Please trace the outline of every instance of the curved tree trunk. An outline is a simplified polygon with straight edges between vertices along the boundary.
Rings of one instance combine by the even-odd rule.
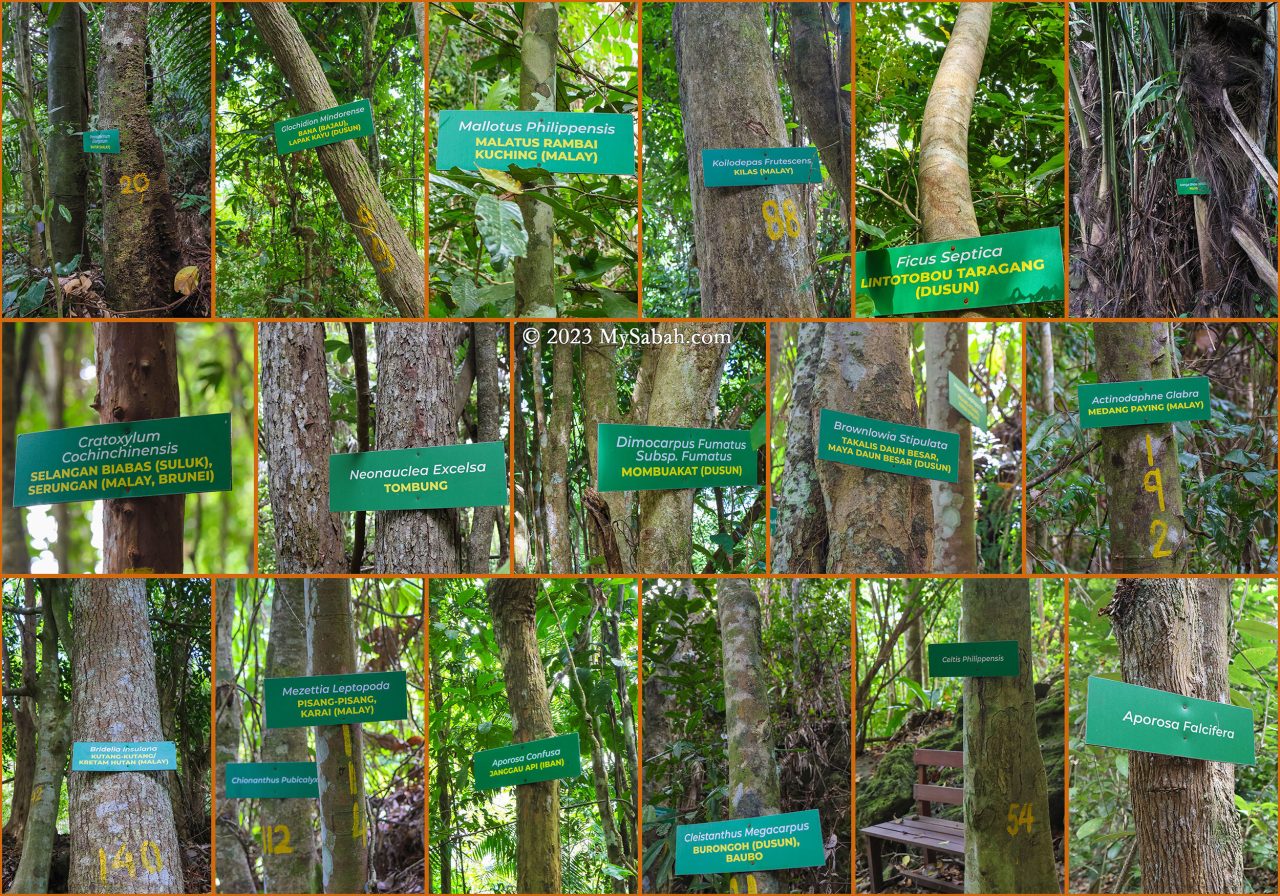
[[[87,127],[88,101],[86,82],[86,22],[79,3],[58,2],[50,6],[51,23],[48,36],[48,75],[47,103],[49,126],[47,141],[48,191],[55,205],[46,222],[50,229],[50,240],[54,263],[68,263],[77,255],[86,256],[85,231],[87,171],[80,133]],[[60,212],[65,207],[68,218]]]
[[[216,584],[217,595],[216,690],[216,754],[215,790],[217,811],[215,848],[218,892],[244,894],[257,892],[246,848],[247,835],[239,821],[238,801],[226,797],[226,764],[239,761],[241,719],[244,711],[232,657],[232,632],[235,619],[236,589],[235,580],[221,579]]]
[[[72,652],[73,736],[74,741],[159,741],[163,739],[145,580],[77,580],[73,587],[74,648]],[[160,777],[170,772],[71,772],[69,790],[69,824],[71,835],[71,861],[68,884],[73,893],[183,893],[183,867],[170,796]]]
[[[125,312],[149,311],[154,315],[168,314],[169,304],[175,300],[174,278],[181,264],[175,205],[170,189],[163,148],[151,124],[148,79],[147,3],[115,3],[103,8],[102,47],[98,64],[99,128],[120,130],[120,153],[100,155],[103,173],[104,274],[108,304],[115,310]]]
[[[933,546],[931,572],[938,574],[978,573],[974,483],[972,424],[949,403],[949,372],[967,385],[969,369],[968,328],[966,323],[924,322],[923,326],[926,373],[926,428],[959,434],[958,483],[929,480],[934,520]]]
[[[176,331],[173,324],[161,323],[110,322],[94,324],[98,394],[94,404],[101,423],[117,423],[150,419],[176,417],[181,414],[177,365]],[[182,573],[185,494],[148,497],[111,499],[103,501],[103,572],[110,574],[126,572]]]
[[[346,219],[373,267],[382,298],[392,304],[401,316],[418,318],[425,315],[425,264],[382,195],[370,167],[353,140],[347,140],[314,148],[315,153]],[[339,106],[324,72],[284,2],[260,2],[245,6],[291,89],[303,115]]]
[[[702,168],[702,149],[788,147],[790,143],[783,116],[764,7],[753,3],[696,2],[673,5],[672,24],[689,173],[702,317],[811,317],[816,315],[805,184],[782,184],[721,188],[706,188]],[[770,219],[784,222],[786,210],[792,209],[794,225],[769,224]]]
[[[555,283],[554,214],[552,207],[525,194],[517,198],[528,236],[526,255],[514,261],[516,316],[543,316],[554,312],[557,306],[558,294]],[[555,112],[556,108],[556,53],[558,42],[558,5],[550,2],[526,2],[522,4],[523,28],[520,47],[521,74],[520,79],[519,108],[523,111]]]

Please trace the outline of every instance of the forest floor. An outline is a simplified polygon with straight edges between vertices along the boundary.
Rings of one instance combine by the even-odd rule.
[[[193,841],[183,843],[183,870],[186,893],[209,893],[211,885],[211,872],[210,849],[208,842],[198,843]],[[61,833],[57,835],[53,851],[48,889],[48,893],[68,893],[67,881],[70,862],[70,835]],[[0,885],[5,893],[9,892],[21,858],[21,844],[6,831],[2,840],[3,854],[0,864]]]

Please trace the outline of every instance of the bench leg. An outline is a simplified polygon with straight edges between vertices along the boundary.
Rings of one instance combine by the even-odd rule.
[[[882,855],[883,843],[876,838],[866,837],[866,848],[868,864],[871,880],[871,892],[877,893],[883,892],[885,884],[883,873],[883,859]]]

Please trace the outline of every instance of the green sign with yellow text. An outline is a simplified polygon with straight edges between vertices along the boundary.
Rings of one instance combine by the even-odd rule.
[[[436,168],[441,171],[456,167],[466,171],[476,171],[481,168],[505,171],[512,166],[551,172],[634,176],[636,172],[634,117],[625,113],[443,110],[438,117]]]
[[[1211,190],[1210,185],[1204,180],[1197,178],[1178,178],[1176,181],[1176,189],[1177,195],[1211,195]]]
[[[817,458],[870,469],[954,483],[958,481],[959,434],[893,423],[825,409],[820,412]]]
[[[226,797],[251,799],[274,798],[319,798],[319,788],[317,766],[314,761],[298,762],[227,763],[224,770]]]
[[[120,153],[120,138],[118,129],[84,131],[82,135],[82,150],[87,153],[116,154]]]
[[[939,643],[928,645],[929,676],[933,678],[950,677],[1005,677],[1016,676],[1019,672],[1019,651],[1018,642],[1014,640],[973,642]]]
[[[726,821],[676,826],[675,875],[684,875],[750,872],[822,866],[826,860],[818,809]]]
[[[408,717],[407,698],[407,674],[403,671],[271,678],[264,679],[265,728],[274,728],[353,724],[404,719]]]
[[[660,490],[758,484],[756,452],[752,447],[750,431],[613,424],[598,424],[598,491]]]
[[[492,442],[339,454],[330,455],[330,510],[334,512],[427,509],[507,505],[508,495],[504,442]]]
[[[702,149],[703,178],[705,186],[713,188],[779,184],[822,183],[821,168],[817,149],[812,147],[780,147],[748,149]]]
[[[1250,765],[1255,763],[1254,719],[1252,710],[1227,703],[1199,699],[1101,677],[1089,676],[1087,687],[1085,744],[1140,751],[1187,758]]]
[[[473,757],[473,773],[476,790],[489,790],[509,786],[575,777],[581,775],[581,752],[579,734],[571,733],[478,752]]]
[[[302,150],[347,140],[371,136],[374,132],[372,108],[368,99],[362,99],[347,104],[287,119],[273,124],[277,155],[283,155]]]
[[[1081,428],[1090,428],[1133,425],[1146,425],[1172,422],[1211,419],[1209,380],[1205,376],[1171,379],[1083,384],[1078,385],[1078,400]]]
[[[1046,228],[995,235],[857,252],[855,257],[858,298],[871,300],[876,317],[1026,304],[1035,302],[1062,303],[1064,291],[1063,256],[1060,228]]]
[[[953,373],[948,370],[948,400],[950,405],[973,425],[984,431],[988,430],[988,418],[985,406],[974,392]]]

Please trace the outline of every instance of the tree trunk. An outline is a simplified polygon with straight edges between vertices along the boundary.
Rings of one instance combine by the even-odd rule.
[[[41,655],[40,675],[36,683],[38,712],[36,733],[37,757],[32,782],[30,809],[26,816],[19,863],[8,891],[15,893],[48,893],[52,855],[57,837],[57,822],[63,781],[71,739],[71,702],[63,696],[59,643],[70,649],[72,642],[68,613],[70,601],[70,585],[64,580],[42,580],[40,584],[42,599],[42,628],[39,636]]]
[[[520,743],[554,736],[546,676],[539,651],[536,620],[537,582],[531,579],[493,579],[487,585],[489,609],[503,667],[503,675],[513,727],[512,743]],[[519,785],[516,789],[517,835],[517,892],[539,894],[561,893],[560,793],[558,780]]]
[[[795,342],[796,357],[787,416],[787,442],[781,480],[775,487],[773,499],[778,509],[777,525],[772,537],[773,555],[772,571],[777,574],[818,574],[825,571],[829,534],[816,462],[817,434],[812,424],[815,418],[814,393],[822,357],[824,324],[798,324]],[[784,325],[774,325],[773,340],[781,339]],[[777,377],[776,367],[771,374]]]
[[[15,3],[9,7],[11,43],[16,89],[11,89],[8,101],[14,105],[21,120],[19,132],[19,145],[21,164],[21,179],[24,205],[33,212],[36,221],[47,226],[44,213],[44,187],[39,149],[39,140],[34,113],[35,80],[30,45],[32,3]],[[34,268],[43,268],[47,261],[44,242],[40,233],[33,230],[27,258],[29,264]]]
[[[575,394],[574,369],[574,345],[558,341],[552,348],[551,412],[540,434],[543,471],[543,492],[546,508],[544,521],[547,546],[547,573],[562,574],[573,572],[574,551],[571,530],[571,508],[568,479],[569,441],[567,437],[572,423]],[[534,372],[537,377],[544,375],[540,364]],[[535,361],[541,354],[534,354]]]
[[[8,574],[25,574],[30,572],[30,558],[24,509],[13,506],[17,417],[20,412],[21,398],[19,391],[18,351],[19,341],[16,325],[11,324],[5,327],[0,352],[3,367],[0,375],[3,391],[1,404],[2,410],[3,473],[0,477],[2,483],[3,521],[3,545],[2,552],[4,572]],[[59,532],[60,536],[65,537],[65,533]]]
[[[927,428],[959,434],[959,463],[957,484],[929,479],[934,521],[933,547],[931,572],[938,574],[978,573],[975,514],[973,442],[970,422],[952,407],[949,398],[949,372],[967,385],[969,378],[968,324],[927,322],[923,326],[927,378],[925,407]]]
[[[1234,769],[1231,764],[1136,752],[1130,752],[1129,790],[1134,813],[1143,891],[1149,893],[1240,893],[1244,888],[1241,827],[1234,801]],[[1204,700],[1228,703],[1230,580],[1121,579],[1108,609],[1120,654],[1121,669],[1126,682]]]
[[[721,640],[729,785],[729,808],[732,818],[751,818],[781,813],[777,762],[775,758],[767,678],[761,636],[761,612],[759,598],[750,581],[743,579],[724,579],[717,586],[717,616]],[[755,886],[759,893],[782,893],[781,883],[776,873],[755,871]],[[737,892],[747,893],[749,889],[745,876],[738,883]]]
[[[362,728],[357,724],[321,726],[315,728],[316,757],[320,793],[319,802],[321,867],[324,893],[348,894],[368,892],[368,834]],[[356,653],[356,633],[349,579],[322,578],[303,580],[309,675],[351,674],[359,671]]]
[[[101,423],[117,423],[179,416],[181,412],[177,364],[176,332],[173,323],[94,323],[98,393],[94,404]],[[112,499],[103,502],[103,572],[110,574],[126,572],[183,573],[184,494]]]
[[[787,4],[789,28],[789,59],[787,75],[797,113],[840,195],[844,222],[848,227],[851,204],[851,119],[852,113],[850,95],[844,86],[853,83],[848,42],[835,41],[835,59],[832,55],[832,43],[826,24],[829,6],[811,2],[791,2]]]
[[[990,30],[992,14],[991,3],[960,3],[955,23],[925,106],[920,132],[919,205],[923,242],[975,237],[980,235],[974,209],[968,167],[969,123]]]
[[[1161,575],[1186,571],[1186,533],[1176,434],[1172,424],[1163,424],[1105,427],[1101,429],[1101,465],[1106,491],[1110,536],[1110,568],[1115,573]],[[1093,326],[1099,382],[1141,381],[1172,378],[1170,329],[1167,323],[1099,323]]]
[[[84,15],[78,3],[58,2],[49,7],[51,22],[48,35],[48,76],[47,103],[49,126],[46,151],[48,187],[55,206],[45,222],[49,228],[54,262],[66,264],[79,254],[84,259],[86,251],[85,232],[87,171],[80,133],[86,129],[88,112],[88,92],[86,80],[86,27]],[[65,207],[69,219],[60,212]]]
[[[528,236],[526,255],[514,261],[516,316],[543,316],[554,313],[557,307],[558,293],[555,282],[554,213],[549,205],[522,194],[517,199]],[[552,112],[556,110],[557,79],[556,74],[556,50],[558,43],[558,7],[556,3],[525,1],[522,5],[523,28],[520,49],[521,66],[519,108],[523,111]]]
[[[908,583],[912,606],[915,610],[905,634],[907,656],[906,673],[909,678],[924,687],[925,681],[925,651],[922,603],[922,579],[911,579]],[[918,696],[912,695],[911,700],[912,705],[921,706],[921,702]]]
[[[377,451],[458,444],[458,429],[453,409],[454,355],[457,344],[458,325],[439,323],[375,323],[375,337],[378,353],[376,416]],[[455,573],[461,571],[463,541],[458,509],[449,508],[428,510],[393,510],[377,512],[375,526],[375,570],[379,573]]]
[[[674,4],[672,21],[689,175],[702,317],[814,317],[817,312],[812,276],[806,184],[779,184],[723,188],[706,188],[702,168],[702,150],[724,148],[774,148],[790,146],[782,111],[765,10],[757,3],[705,3]]]
[[[968,579],[963,585],[960,631],[961,642],[1012,640],[1019,644],[1019,673],[1010,677],[972,677],[963,679],[964,816],[965,822],[965,893],[1057,893],[1063,887],[1055,865],[1045,769],[1037,731],[1031,636],[1031,599],[1027,579]]]
[[[380,191],[371,170],[352,139],[315,148],[319,163],[356,237],[373,266],[382,298],[391,303],[404,318],[425,316],[425,265]],[[302,114],[316,113],[339,105],[321,67],[284,2],[264,2],[245,5],[296,99]]]
[[[158,741],[163,739],[156,685],[155,656],[150,633],[147,585],[144,580],[85,580],[74,583],[73,728],[75,741]],[[69,824],[71,835],[71,863],[68,886],[73,893],[183,893],[183,868],[170,797],[161,779],[169,772],[72,772],[69,790]]]
[[[439,745],[432,748],[430,758],[435,764],[435,772],[439,798],[432,807],[429,821],[431,840],[438,845],[439,859],[437,868],[440,878],[439,894],[449,894],[453,893],[452,872],[452,853],[453,813],[451,787],[452,762],[449,748],[451,731],[441,692],[443,687],[440,674],[440,664],[433,659],[428,665],[431,706],[435,715],[434,724],[439,726],[440,738]],[[436,601],[432,599],[428,588],[429,613],[432,618],[436,618]]]
[[[499,324],[471,324],[471,347],[476,375],[476,395],[477,411],[476,440],[481,443],[502,439],[503,409],[507,406],[499,375],[500,367],[498,346]],[[486,574],[503,565],[505,559],[500,553],[505,540],[499,536],[499,555],[496,563],[492,562],[495,527],[506,527],[506,509],[497,507],[475,507],[472,512],[472,524],[467,548],[468,552],[466,571],[476,574]]]
[[[215,788],[217,807],[217,837],[215,843],[218,891],[226,893],[246,894],[257,892],[245,845],[247,837],[239,822],[238,800],[227,798],[225,785],[226,765],[239,760],[241,720],[244,711],[232,657],[232,635],[236,603],[236,580],[222,579],[216,583],[217,605],[217,633],[216,652],[217,674],[216,701],[216,760]]]
[[[175,298],[174,278],[181,265],[175,205],[170,188],[163,149],[150,120],[147,26],[148,3],[115,3],[103,9],[102,48],[98,64],[98,127],[120,131],[120,153],[100,155],[103,173],[104,276],[108,303],[114,311],[129,312],[148,311],[153,316],[165,316]]]
[[[276,570],[282,573],[342,573],[347,569],[344,535],[339,516],[329,512],[328,458],[332,448],[332,432],[322,323],[261,323],[260,348],[262,423],[261,443],[265,446],[270,502],[274,519]]]
[[[11,785],[6,791],[10,799],[9,818],[4,828],[5,835],[20,843],[24,839],[26,823],[30,811],[37,756],[36,727],[38,667],[37,650],[37,618],[34,613],[36,581],[29,578],[22,583],[24,614],[15,617],[14,622],[19,642],[22,662],[22,680],[15,686],[11,651],[8,644],[0,638],[0,659],[3,663],[3,680],[5,684],[4,707],[12,720],[15,757],[13,763]],[[19,690],[25,693],[14,694]]]
[[[634,569],[635,539],[633,529],[637,492],[616,492],[594,493],[607,511],[607,520],[599,520],[600,525],[590,546],[591,556],[606,558],[605,572],[623,572]],[[617,388],[592,387],[583,391],[581,400],[586,451],[591,480],[595,479],[599,471],[598,424],[624,422],[619,406]],[[616,324],[604,322],[596,324],[592,344],[580,346],[582,381],[589,384],[618,383],[617,346],[611,343]],[[634,397],[637,389],[649,387],[638,376],[632,390]],[[616,569],[608,568],[612,560],[616,562]],[[602,526],[606,521],[609,526],[606,532]]]
[[[1051,324],[1043,321],[1040,325],[1040,352],[1041,382],[1040,409],[1042,414],[1049,416],[1054,413],[1054,396],[1056,375],[1053,342],[1053,328]]]

